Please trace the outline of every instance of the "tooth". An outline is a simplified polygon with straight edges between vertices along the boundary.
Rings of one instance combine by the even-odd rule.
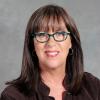
[[[51,55],[55,55],[59,52],[47,52],[47,54]]]

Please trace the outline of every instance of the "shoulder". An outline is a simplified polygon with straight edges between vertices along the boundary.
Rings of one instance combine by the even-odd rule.
[[[19,91],[15,86],[11,85],[9,86],[7,86],[3,91],[1,94],[0,100],[28,100],[24,98],[26,97],[21,93]]]
[[[90,97],[95,98],[99,98],[99,99],[96,100],[99,100],[100,98],[100,96],[99,97],[100,93],[100,79],[91,74],[92,73],[85,72],[83,76],[82,86],[83,90],[86,94],[90,95]]]
[[[84,72],[83,78],[83,82],[89,84],[91,84],[93,87],[93,85],[100,86],[100,79],[93,75],[93,74],[86,72]]]

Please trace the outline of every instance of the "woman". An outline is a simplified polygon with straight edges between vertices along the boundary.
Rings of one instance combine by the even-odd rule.
[[[83,58],[83,54],[81,46],[80,36],[76,26],[73,20],[63,8],[59,6],[55,5],[48,5],[41,7],[34,12],[31,17],[28,23],[25,36],[24,50],[23,53],[22,67],[21,74],[17,79],[7,83],[9,86],[2,92],[0,100],[100,100],[100,80],[88,73],[84,72]]]

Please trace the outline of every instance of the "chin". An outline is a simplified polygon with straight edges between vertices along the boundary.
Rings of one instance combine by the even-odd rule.
[[[40,65],[42,68],[51,69],[56,69],[61,67],[65,65],[65,62],[63,61],[63,57],[61,61],[60,57],[59,59],[47,59],[43,60],[42,58]]]
[[[57,63],[53,63],[55,62],[47,64],[47,67],[50,69],[56,69],[62,66],[61,64]]]

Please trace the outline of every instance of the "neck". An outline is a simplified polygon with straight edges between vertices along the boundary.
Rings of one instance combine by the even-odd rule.
[[[42,70],[41,73],[42,80],[43,80],[45,84],[49,85],[52,84],[56,84],[54,85],[58,84],[62,84],[63,80],[65,76],[65,70],[61,70],[60,68],[60,70],[54,69],[50,70]]]

